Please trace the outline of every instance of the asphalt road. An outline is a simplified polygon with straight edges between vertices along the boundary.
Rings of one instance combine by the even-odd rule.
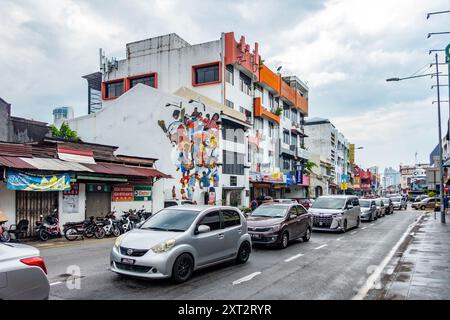
[[[187,283],[175,285],[168,280],[144,280],[123,278],[109,271],[109,253],[114,242],[113,238],[87,242],[80,242],[61,247],[40,249],[47,264],[51,286],[50,299],[162,299],[166,300],[183,299],[351,299],[364,284],[369,276],[384,259],[421,212],[409,211],[397,211],[393,214],[369,223],[362,223],[360,228],[351,230],[344,234],[336,233],[314,232],[309,243],[294,242],[285,250],[271,248],[255,247],[247,264],[241,265],[228,263],[199,271]],[[71,273],[80,274],[79,278],[70,277]]]

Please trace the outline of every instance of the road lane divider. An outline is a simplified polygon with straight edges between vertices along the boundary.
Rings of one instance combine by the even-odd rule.
[[[295,255],[283,261],[288,262],[289,262],[294,260],[304,255],[300,253],[300,254]]]
[[[354,231],[349,234],[352,235],[353,235],[357,233],[357,231]]]
[[[421,220],[425,213],[422,213],[413,223],[409,225],[407,229],[403,234],[396,244],[394,245],[386,256],[379,265],[375,268],[373,272],[367,279],[364,285],[360,289],[357,293],[351,300],[360,300],[364,299],[368,292],[375,284],[384,269],[388,264],[400,246],[406,238],[411,232],[411,231]]]
[[[57,284],[61,284],[64,282],[60,281],[57,281],[53,283],[50,283],[50,286],[59,285]]]
[[[340,241],[345,237],[339,237],[341,238],[337,238],[336,241]]]
[[[326,244],[324,244],[318,247],[314,248],[314,250],[318,250],[327,246],[329,245]]]
[[[363,230],[367,229],[367,227],[363,227],[363,228],[360,229]]]
[[[232,282],[233,285],[235,285],[252,280],[255,277],[260,274],[262,273],[260,272],[255,272],[251,274],[241,278]]]

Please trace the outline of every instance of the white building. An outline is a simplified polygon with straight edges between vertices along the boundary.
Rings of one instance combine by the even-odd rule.
[[[241,175],[244,180],[251,182],[251,193],[246,192],[239,196],[247,199],[238,202],[246,205],[250,196],[256,197],[272,190],[278,190],[274,196],[282,196],[288,192],[293,196],[303,196],[307,187],[299,180],[298,165],[308,158],[308,153],[303,148],[303,131],[301,123],[308,112],[308,88],[301,80],[294,76],[283,76],[270,70],[262,61],[257,42],[252,49],[243,36],[236,42],[233,32],[221,34],[219,39],[204,43],[192,45],[175,34],[171,34],[126,44],[126,58],[115,62],[102,57],[101,69],[103,76],[101,87],[103,107],[108,106],[107,102],[115,99],[141,83],[170,94],[183,87],[198,93],[193,99],[199,101],[197,105],[201,110],[205,97],[242,115],[243,120],[240,124],[230,119],[224,125],[229,129],[240,129],[243,122],[252,127],[245,142],[246,147],[240,150],[237,157],[248,159],[251,166]],[[228,152],[236,152],[228,149],[228,143],[222,146]],[[246,187],[239,184],[240,189]],[[199,100],[198,96],[204,97]]]

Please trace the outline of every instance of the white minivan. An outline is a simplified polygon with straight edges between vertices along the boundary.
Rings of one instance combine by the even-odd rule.
[[[338,231],[345,232],[349,229],[355,227],[359,227],[361,219],[361,212],[358,197],[350,195],[332,195],[328,196],[321,196],[315,200],[308,212],[312,214],[313,222],[313,230],[319,230]]]

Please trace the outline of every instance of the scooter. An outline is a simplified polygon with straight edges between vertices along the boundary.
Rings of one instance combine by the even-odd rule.
[[[46,241],[51,237],[61,237],[61,231],[59,225],[59,221],[57,217],[57,209],[55,209],[52,214],[47,216],[43,221],[37,221],[36,224],[36,228],[35,230],[39,239],[42,241]],[[40,215],[41,220],[43,217],[43,215]]]
[[[136,214],[137,214],[141,223],[147,220],[152,214],[152,212],[149,212],[145,211],[145,209],[143,205],[142,209],[138,210]]]
[[[121,228],[119,224],[114,215],[115,212],[112,212],[108,214],[103,218],[97,218],[97,223],[104,229],[106,237],[107,236],[113,235],[116,237],[120,236],[122,232]]]
[[[8,242],[11,240],[10,233],[9,235],[7,228],[3,225],[8,221],[0,221],[0,242]]]

